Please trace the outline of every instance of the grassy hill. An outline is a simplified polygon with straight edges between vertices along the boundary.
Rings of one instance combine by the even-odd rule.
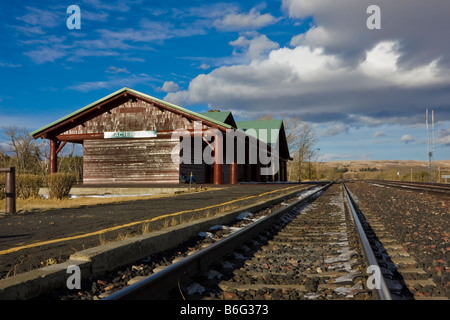
[[[318,164],[321,175],[331,179],[342,178],[369,179],[402,180],[407,181],[429,181],[429,176],[428,161],[398,160],[384,160],[382,161],[343,161],[323,162]],[[446,174],[450,176],[450,160],[444,161],[434,161],[437,182],[440,182],[438,176]],[[441,182],[445,182],[442,178]]]

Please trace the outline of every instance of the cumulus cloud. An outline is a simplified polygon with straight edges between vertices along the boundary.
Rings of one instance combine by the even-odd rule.
[[[263,35],[251,38],[242,34],[237,40],[230,42],[235,54],[244,54],[251,59],[245,63],[221,67],[193,78],[187,90],[170,93],[165,97],[168,101],[188,105],[203,103],[226,107],[251,117],[272,112],[275,108],[286,116],[299,117],[307,121],[318,123],[337,121],[351,125],[413,124],[422,122],[424,108],[429,104],[437,106],[443,121],[450,119],[450,79],[446,76],[450,71],[450,46],[445,33],[450,27],[450,21],[443,12],[450,12],[450,3],[434,0],[429,5],[417,0],[379,1],[382,12],[382,30],[369,30],[366,26],[368,1],[341,0],[283,0],[283,8],[292,19],[303,19],[312,16],[315,25],[304,33],[293,36],[288,46],[280,47]],[[428,21],[421,24],[416,21]]]
[[[279,44],[268,39],[266,35],[259,35],[249,39],[245,36],[240,36],[237,40],[230,42],[230,45],[234,47],[234,53],[235,55],[242,52],[251,59],[260,59],[263,55],[271,50],[279,48]]]
[[[203,70],[207,70],[211,68],[211,66],[205,63],[203,63],[198,67]]]
[[[406,144],[410,143],[415,141],[415,140],[411,135],[407,134],[406,134],[401,137],[400,141]]]
[[[162,91],[167,92],[174,92],[179,90],[180,89],[179,85],[172,81],[165,81],[161,89]]]
[[[351,69],[340,56],[327,54],[321,49],[313,49],[303,46],[273,49],[265,59],[258,58],[262,48],[269,49],[269,46],[260,45],[252,52],[250,41],[242,36],[237,41],[230,43],[235,46],[248,44],[248,55],[254,59],[249,64],[221,67],[207,74],[200,75],[192,80],[187,91],[166,95],[167,100],[184,104],[209,103],[216,105],[225,105],[246,111],[257,110],[262,113],[267,113],[276,106],[293,116],[300,116],[305,119],[323,122],[336,119],[357,121],[358,117],[351,118],[351,115],[359,115],[359,120],[382,117],[393,119],[404,110],[416,109],[420,113],[434,89],[423,84],[425,77],[432,83],[450,87],[450,82],[439,73],[434,63],[407,70],[398,70],[396,63],[396,47],[390,43],[383,43],[377,48],[367,52],[367,58]],[[405,116],[402,120],[407,121],[412,119]],[[405,95],[408,99],[409,104],[405,105]],[[266,39],[259,44],[269,44]],[[443,92],[446,97],[450,94]],[[375,54],[380,60],[374,58]]]
[[[375,2],[381,8],[381,30],[367,30],[366,23],[369,16],[366,12],[367,8],[374,3],[370,0],[342,0],[338,1],[330,0],[283,0],[283,7],[288,13],[291,18],[305,18],[313,15],[316,26],[304,34],[302,44],[314,47],[325,48],[326,52],[346,56],[347,60],[354,62],[363,57],[366,51],[382,41],[391,40],[401,40],[400,55],[400,66],[405,67],[427,64],[439,57],[443,59],[440,63],[450,63],[450,57],[443,52],[449,52],[450,44],[446,41],[442,41],[442,37],[450,27],[450,21],[447,14],[450,10],[450,2],[440,0],[429,0],[426,5],[420,0],[398,0],[394,3],[390,0],[379,0]]]
[[[230,13],[219,19],[214,22],[215,27],[220,30],[232,31],[249,30],[256,30],[276,23],[279,19],[275,18],[270,14],[261,14],[257,9],[253,8],[248,14],[242,13]]]

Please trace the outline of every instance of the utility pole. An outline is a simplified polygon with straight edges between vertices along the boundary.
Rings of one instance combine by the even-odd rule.
[[[434,172],[434,119],[434,110],[432,110],[432,120],[431,129],[430,131],[429,120],[428,109],[426,109],[426,127],[428,135],[428,158],[429,178],[429,182],[432,183],[436,182]]]

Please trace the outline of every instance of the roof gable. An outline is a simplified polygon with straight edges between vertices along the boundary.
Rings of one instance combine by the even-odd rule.
[[[267,120],[245,121],[237,121],[236,124],[238,129],[243,131],[247,134],[256,138],[264,142],[273,147],[278,144],[279,148],[280,154],[283,158],[292,160],[290,155],[285,133],[283,121],[280,119],[275,119],[271,120]],[[261,139],[260,132],[263,129],[267,130],[267,135],[266,139]],[[278,130],[278,135],[272,138],[271,129]],[[254,131],[247,131],[250,129],[254,129]]]
[[[101,108],[106,104],[111,103],[120,98],[133,97],[141,99],[145,101],[153,103],[159,107],[175,112],[192,119],[201,121],[210,126],[216,126],[220,129],[228,129],[233,128],[227,124],[214,119],[173,104],[145,94],[135,90],[125,87],[117,91],[84,107],[49,124],[31,133],[34,138],[39,138],[63,126],[70,127],[72,122],[76,127],[75,120],[86,115],[101,111]]]
[[[237,126],[231,111],[208,111],[210,112],[205,112],[199,113],[202,115],[215,120],[229,125],[234,128],[237,128]]]
[[[276,144],[278,140],[279,135],[273,140],[270,131],[271,129],[280,130],[282,129],[283,121],[278,119],[273,120],[267,120],[245,121],[236,121],[237,128],[245,132],[249,129],[255,129],[257,137],[254,137],[263,141],[265,139],[260,139],[259,130],[263,129],[267,130],[267,138],[265,142],[272,145]]]

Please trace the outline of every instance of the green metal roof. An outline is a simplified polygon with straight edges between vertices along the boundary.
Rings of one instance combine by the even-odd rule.
[[[231,113],[232,112],[229,111],[225,112],[204,112],[200,113],[200,114],[208,117],[217,121],[224,123],[228,117]]]
[[[278,135],[275,141],[272,141],[271,133],[271,129],[281,130],[284,121],[277,119],[274,120],[267,120],[245,121],[236,121],[237,128],[242,130],[248,134],[253,136],[258,139],[266,143],[271,144],[276,144],[278,140]],[[259,132],[260,129],[267,129],[267,141],[263,141],[266,139],[260,139]],[[252,132],[247,133],[247,129],[254,129],[256,132],[256,136],[251,134]]]
[[[142,97],[172,108],[192,115],[201,119],[206,120],[228,129],[232,128],[231,126],[215,119],[202,114],[198,113],[192,111],[168,102],[162,100],[145,94],[135,90],[125,87],[109,95],[86,106],[74,112],[39,129],[31,133],[32,137],[46,130],[87,110],[107,100],[124,92],[129,92]]]

